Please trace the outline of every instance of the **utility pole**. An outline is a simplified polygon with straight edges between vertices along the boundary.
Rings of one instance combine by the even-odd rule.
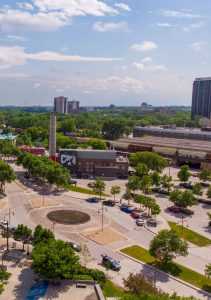
[[[101,229],[103,232],[104,228],[104,208],[107,212],[107,208],[104,207],[103,202],[102,203],[102,208],[97,210],[99,211],[98,212],[99,214],[101,209]]]
[[[8,220],[7,222],[7,230],[5,231],[7,231],[6,235],[7,243],[7,252],[9,249],[9,231]]]

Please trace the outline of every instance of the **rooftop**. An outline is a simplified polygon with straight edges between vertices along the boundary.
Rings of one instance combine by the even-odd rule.
[[[12,140],[12,141],[16,139],[18,137],[15,135],[0,135],[0,140]]]
[[[99,159],[111,159],[115,160],[116,158],[116,151],[114,150],[99,150],[81,149],[60,149],[60,154],[65,153],[70,153],[70,152],[74,153],[74,152],[76,153],[78,158],[82,158]]]

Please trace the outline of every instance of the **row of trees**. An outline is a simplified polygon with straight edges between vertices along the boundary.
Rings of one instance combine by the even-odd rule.
[[[1,194],[5,194],[5,184],[6,182],[10,183],[15,180],[16,177],[14,172],[10,165],[5,162],[1,159],[0,160],[0,192]]]
[[[70,183],[71,178],[69,173],[67,169],[61,165],[52,161],[47,157],[43,157],[35,156],[28,152],[21,152],[17,159],[17,164],[19,165],[21,164],[26,171],[30,174],[38,181],[42,184],[42,183],[47,182],[51,185],[55,184],[57,187],[65,185]]]

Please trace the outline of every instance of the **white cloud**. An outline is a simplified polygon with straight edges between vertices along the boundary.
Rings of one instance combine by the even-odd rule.
[[[18,2],[17,5],[20,9],[33,10],[34,9],[33,5],[27,2]]]
[[[103,16],[107,14],[117,14],[118,12],[117,10],[109,6],[105,3],[101,1],[95,0],[33,0],[33,4],[40,10],[45,12],[48,11],[61,11],[66,14],[64,15],[71,16],[82,16],[88,14],[88,15],[99,16]]]
[[[165,71],[168,69],[163,65],[145,65],[144,63],[140,63],[134,62],[132,65],[132,67],[136,69],[137,70],[149,72],[156,72]]]
[[[190,47],[195,51],[199,51],[203,50],[204,46],[205,46],[205,42],[201,41],[202,42],[196,42],[191,44]]]
[[[43,85],[40,83],[34,83],[33,86],[34,88],[38,88],[39,87]]]
[[[49,13],[40,13],[32,14],[26,11],[16,10],[10,10],[10,9],[2,13],[0,13],[0,25],[2,30],[7,31],[21,30],[32,31],[52,31],[69,24],[69,20],[60,14],[55,12]]]
[[[180,27],[180,25],[176,24],[166,23],[168,22],[164,22],[162,23],[158,23],[151,25],[154,27],[167,27],[165,28],[172,27]]]
[[[193,18],[202,18],[203,16],[199,14],[193,14],[188,11],[182,11],[166,10],[160,10],[160,11],[163,15],[167,17],[184,18],[192,19]]]
[[[116,7],[130,12],[131,10],[129,6],[127,4],[123,3],[115,3],[115,5]]]
[[[140,51],[141,52],[146,51],[150,51],[156,49],[157,49],[157,45],[154,42],[150,41],[144,41],[143,43],[137,44],[132,45],[130,48],[136,51]]]
[[[104,16],[108,14],[112,15],[116,15],[119,13],[118,10],[109,6],[105,3],[101,1],[97,0],[32,0],[32,5],[27,2],[20,2],[18,5],[19,9],[12,9],[8,6],[0,9],[0,26],[2,30],[7,31],[19,30],[38,31],[53,31],[65,26],[71,24],[72,17],[90,15],[99,17]]]
[[[145,57],[142,61],[142,63],[152,63],[153,61],[151,57]]]
[[[11,40],[18,41],[26,41],[26,37],[17,35],[7,35],[7,38]]]
[[[198,23],[187,25],[189,26],[183,27],[183,31],[185,32],[188,32],[192,30],[203,28],[205,25],[205,23],[203,22],[198,22]]]
[[[97,22],[93,24],[93,29],[96,31],[101,32],[116,31],[127,30],[128,28],[128,26],[126,22],[112,23],[107,23]]]
[[[26,53],[24,48],[19,46],[8,47],[4,46],[0,46],[0,67],[1,69],[5,68],[9,68],[13,66],[17,66],[25,64],[27,60],[49,61],[64,62],[104,62],[117,61],[122,60],[121,58],[105,57],[86,57],[74,55],[62,55],[58,53],[49,51],[45,51],[36,53]]]

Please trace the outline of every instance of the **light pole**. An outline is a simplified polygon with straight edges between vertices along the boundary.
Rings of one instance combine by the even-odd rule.
[[[183,232],[184,224],[185,220],[187,223],[187,227],[189,227],[188,224],[188,220],[186,219],[184,219],[184,215],[182,213],[182,220],[178,222],[181,222],[182,229],[181,230],[181,237],[183,237]]]
[[[53,221],[52,226],[53,234],[54,232],[56,221]]]
[[[172,160],[170,158],[168,161],[169,173],[169,178],[170,176],[170,167],[172,163]]]
[[[102,226],[101,229],[103,232],[104,228],[104,209],[107,213],[107,208],[103,206],[103,201],[102,204],[102,208],[97,210],[99,211],[98,212],[99,214],[101,209],[101,222]]]
[[[4,220],[7,215],[9,216],[9,224],[11,227],[11,213],[14,217],[15,213],[12,211],[11,210],[9,207],[9,212],[6,214],[5,215]]]

